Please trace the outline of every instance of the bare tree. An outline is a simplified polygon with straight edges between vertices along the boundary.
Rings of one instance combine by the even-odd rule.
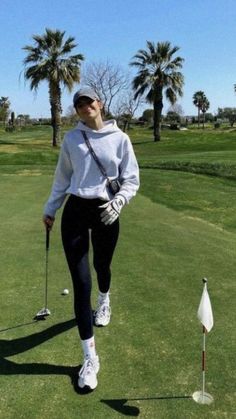
[[[66,113],[65,118],[66,121],[71,124],[75,124],[78,120],[78,116],[73,105],[70,105],[67,109]]]
[[[115,65],[108,61],[104,62],[94,63],[89,64],[82,69],[81,84],[89,86],[94,89],[103,102],[105,114],[108,115],[112,113],[112,107],[115,99],[128,87],[129,81],[128,76],[124,72],[120,66]]]
[[[120,97],[120,100],[117,100],[116,105],[114,108],[114,114],[116,118],[118,121],[122,120],[123,122],[123,128],[124,132],[128,127],[129,130],[130,123],[135,114],[139,107],[145,103],[145,99],[144,101],[140,96],[136,98],[135,99],[131,85],[130,87],[125,94]]]
[[[184,111],[181,105],[177,103],[173,104],[175,105],[171,105],[168,109],[168,112],[173,112],[177,114],[181,117],[184,115]]]
[[[125,96],[123,100],[123,104],[125,111],[125,112],[130,114],[132,118],[134,117],[135,113],[139,107],[145,103],[145,101],[144,99],[140,97],[136,98],[133,96],[133,92],[131,88],[130,91],[127,92],[126,97]]]

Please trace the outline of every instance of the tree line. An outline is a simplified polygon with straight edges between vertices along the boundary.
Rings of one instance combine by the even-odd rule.
[[[15,116],[15,112],[10,110],[10,101],[8,97],[6,97],[2,96],[1,98],[0,96],[0,121],[2,121],[7,131],[13,131],[14,128],[16,123],[21,126],[26,124],[29,123],[30,119],[30,115],[22,114],[17,115],[17,119]]]
[[[64,31],[46,28],[44,34],[32,36],[33,44],[22,47],[26,54],[24,61],[24,79],[29,82],[31,90],[37,91],[42,81],[47,81],[49,89],[49,97],[51,116],[51,123],[53,130],[52,145],[56,146],[60,141],[61,133],[61,123],[62,107],[61,103],[62,89],[66,88],[70,93],[76,83],[82,83],[92,87],[100,97],[104,105],[105,114],[109,117],[112,113],[118,115],[126,115],[126,120],[131,119],[137,109],[144,101],[153,105],[153,133],[154,141],[160,141],[161,135],[161,125],[164,95],[173,107],[178,98],[183,96],[184,77],[181,71],[184,59],[178,55],[179,47],[172,46],[170,42],[146,42],[146,49],[139,49],[129,64],[136,69],[137,73],[132,80],[123,74],[121,68],[110,63],[94,63],[87,66],[81,76],[81,65],[85,58],[83,54],[79,53],[73,54],[74,49],[78,46],[75,42],[75,38],[70,36],[66,40]],[[198,107],[198,123],[200,123],[200,112],[204,118],[210,104],[203,91],[197,91],[193,97],[193,103]],[[9,110],[9,99],[2,97],[0,103],[0,119],[2,112]],[[113,101],[119,92],[119,101]],[[236,84],[234,87],[236,92]]]
[[[41,81],[47,80],[49,88],[49,97],[51,112],[51,118],[53,130],[53,147],[60,141],[61,114],[62,112],[61,99],[61,88],[64,87],[71,91],[75,83],[79,83],[81,78],[80,69],[85,56],[79,53],[74,55],[71,53],[77,45],[73,36],[65,39],[65,31],[46,29],[44,35],[33,35],[34,45],[26,45],[23,49],[27,54],[24,60],[25,69],[24,74],[25,79],[29,81],[31,90],[37,90]],[[175,55],[179,48],[175,46],[171,46],[170,42],[158,42],[157,44],[147,41],[147,49],[138,51],[134,56],[130,65],[137,68],[138,72],[132,82],[132,87],[133,91],[132,98],[133,102],[131,106],[134,108],[140,98],[144,97],[146,101],[153,104],[154,114],[154,123],[153,132],[155,142],[160,140],[161,117],[163,105],[163,93],[173,105],[176,101],[178,96],[183,96],[184,75],[179,71],[182,67],[184,59]],[[112,79],[108,78],[111,83],[107,83],[107,76],[110,72],[103,74],[103,78],[100,78],[100,84],[93,84],[94,77],[90,78],[93,71],[99,72],[99,69],[92,68],[88,75],[83,78],[87,85],[91,85],[97,91],[104,103],[105,110],[109,115],[111,101],[117,89],[122,81],[122,76],[117,71]],[[124,89],[125,84],[121,83]]]

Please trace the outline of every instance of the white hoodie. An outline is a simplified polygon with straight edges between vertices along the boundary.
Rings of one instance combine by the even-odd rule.
[[[104,167],[110,180],[119,177],[121,185],[119,194],[125,198],[126,204],[134,196],[139,187],[139,170],[131,142],[128,136],[118,128],[115,120],[105,121],[103,128],[96,131],[79,122],[76,128],[68,132],[65,136],[63,141],[55,174],[51,193],[44,209],[44,213],[50,216],[54,216],[56,212],[62,205],[67,194],[72,194],[87,199],[99,198],[106,201],[113,198],[106,186],[107,181],[102,174],[88,149],[81,132],[81,129],[85,131],[93,149]]]

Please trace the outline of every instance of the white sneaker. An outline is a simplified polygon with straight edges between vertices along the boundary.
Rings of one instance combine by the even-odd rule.
[[[93,391],[97,386],[98,382],[97,381],[97,374],[99,370],[100,366],[99,361],[99,357],[97,356],[93,358],[86,358],[79,372],[78,387],[82,388],[86,387]]]
[[[105,302],[106,303],[99,303],[95,312],[95,317],[94,321],[96,326],[106,326],[109,324],[111,315],[111,309],[109,303]]]

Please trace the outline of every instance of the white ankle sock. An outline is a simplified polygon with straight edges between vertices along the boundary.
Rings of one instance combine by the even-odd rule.
[[[90,338],[85,340],[81,340],[83,350],[84,354],[84,358],[92,358],[96,357],[95,342],[94,336],[93,336]]]
[[[101,305],[101,303],[105,303],[109,304],[110,303],[110,299],[109,294],[110,296],[109,290],[107,293],[103,293],[100,291],[99,290],[98,297],[98,301]]]

